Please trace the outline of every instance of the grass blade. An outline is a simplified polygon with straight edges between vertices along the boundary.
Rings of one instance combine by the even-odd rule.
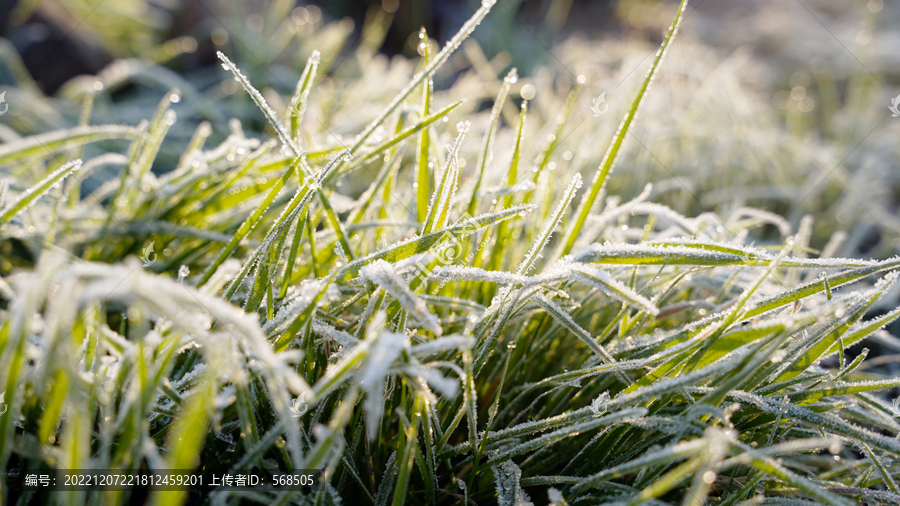
[[[566,255],[571,251],[578,233],[582,228],[600,191],[604,188],[614,166],[623,142],[637,116],[641,104],[654,79],[659,67],[676,35],[687,5],[687,0],[682,0],[677,9],[675,17],[660,47],[628,112],[619,126],[594,178],[588,194],[583,198],[576,214],[576,218],[566,233],[561,249],[561,255]]]
[[[60,167],[41,181],[28,189],[0,215],[0,222],[4,223],[8,222],[30,206],[40,197],[57,185],[61,184],[66,177],[81,169],[82,165],[82,160],[75,160]]]

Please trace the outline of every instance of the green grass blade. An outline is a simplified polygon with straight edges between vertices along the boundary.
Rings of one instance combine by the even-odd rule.
[[[206,437],[208,422],[208,406],[212,399],[212,391],[211,378],[205,378],[198,389],[188,400],[188,405],[178,424],[167,440],[170,452],[167,464],[169,469],[193,469],[198,463],[201,448]],[[159,492],[152,498],[154,504],[168,504],[181,505],[188,495],[181,491],[167,490]]]
[[[421,395],[417,395],[415,401],[413,409],[413,419],[405,432],[405,441],[398,455],[398,461],[400,469],[393,497],[392,506],[404,506],[408,494],[408,489],[409,481],[414,461],[418,441],[417,437],[419,424],[423,416],[428,416],[423,412],[424,404]]]
[[[362,156],[363,160],[375,156],[395,146],[415,134],[420,133],[419,139],[424,138],[429,126],[441,119],[465,102],[465,100],[460,100],[423,119],[418,123],[398,133],[392,138],[375,147],[369,152]],[[423,191],[428,192],[428,185],[424,185],[424,191],[420,185],[417,190],[420,194]],[[428,201],[428,193],[426,193],[424,202],[427,207]],[[420,169],[419,162],[419,155],[417,154],[416,166]],[[428,169],[426,156],[424,164],[426,172]],[[418,182],[419,175],[416,180]]]
[[[629,132],[644,98],[652,83],[662,61],[676,35],[687,5],[687,0],[682,0],[679,5],[674,19],[638,92],[628,112],[619,126],[594,178],[588,194],[583,198],[574,220],[566,233],[561,250],[562,256],[569,253],[590,212],[597,197],[605,185],[618,157],[623,142]]]
[[[860,443],[870,461],[875,465],[889,489],[900,496],[900,491],[890,472],[868,445],[862,442]]]
[[[440,180],[431,196],[423,226],[423,234],[427,234],[444,226],[447,220],[450,207],[458,185],[459,169],[458,153],[464,138],[469,128],[469,122],[458,125],[458,135],[451,149]]]
[[[543,248],[549,241],[552,234],[561,222],[577,191],[582,185],[582,180],[580,174],[576,173],[572,180],[569,184],[558,206],[550,220],[545,226],[534,242],[534,244],[516,270],[517,274],[527,274],[533,267]]]
[[[467,209],[467,213],[472,216],[476,214],[478,206],[478,192],[482,183],[486,167],[492,160],[492,149],[498,126],[501,111],[506,101],[511,85],[518,80],[517,71],[513,67],[504,79],[497,96],[492,106],[490,124],[484,138],[481,151],[479,152],[478,167],[476,172],[475,181],[472,194]]]
[[[785,468],[772,459],[761,457],[751,459],[750,464],[754,467],[767,474],[776,477],[797,488],[814,499],[830,506],[851,506],[852,503],[838,496],[824,491],[817,485]]]
[[[755,302],[755,306],[746,313],[745,317],[749,318],[786,305],[826,290],[824,281],[821,278],[805,283],[786,291],[763,298]],[[900,267],[900,258],[893,258],[867,266],[826,276],[828,284],[833,289],[843,285],[849,284],[869,276],[875,274]]]
[[[265,99],[262,95],[250,82],[236,66],[219,50],[216,55],[222,63],[222,67],[233,74],[236,81],[243,87],[263,113],[268,121],[274,129],[284,146],[290,149],[294,156],[301,156],[301,151],[294,139],[285,128],[283,123],[278,119],[274,110],[270,107]]]
[[[459,46],[475,29],[481,22],[493,6],[496,0],[484,0],[482,4],[453,37],[446,43],[444,47],[424,69],[416,74],[405,88],[401,91],[395,97],[376,119],[371,122],[357,138],[350,149],[350,154],[354,155],[375,131],[413,92],[424,80],[430,78],[438,68],[444,64],[450,56]],[[334,173],[332,177],[342,174],[340,165]]]
[[[308,100],[321,58],[320,52],[315,49],[309,58],[298,82],[296,90],[291,100],[289,108],[286,115],[289,119],[289,132],[294,140],[299,143],[300,139],[300,129],[303,117],[308,106]]]
[[[261,204],[240,226],[224,249],[218,256],[206,269],[197,283],[197,287],[202,287],[212,276],[215,271],[234,251],[240,243],[260,221],[291,176],[295,175],[300,162],[299,156],[290,167],[275,184],[269,192]]]
[[[507,219],[522,215],[534,209],[532,205],[521,205],[493,213],[484,214],[473,218],[468,219],[424,235],[401,241],[380,251],[354,261],[345,266],[338,277],[338,282],[345,282],[353,278],[363,266],[376,260],[382,259],[390,263],[394,263],[418,253],[423,253],[441,245],[456,241],[473,233]]]
[[[518,178],[518,167],[524,134],[524,130],[527,114],[527,101],[523,101],[517,123],[514,140],[512,156],[505,180],[508,187],[514,187]],[[507,251],[510,239],[511,233],[505,223],[500,223],[496,229],[495,238],[488,263],[488,269],[493,270],[501,269],[505,256],[503,252]],[[498,200],[494,208],[509,207],[514,199],[511,193]],[[484,240],[489,239],[486,235]]]
[[[431,170],[429,170],[429,157],[430,141],[428,129],[424,127],[419,134],[417,140],[415,163],[416,207],[416,215],[419,223],[425,223],[427,219],[429,206],[429,199],[431,192]],[[421,116],[426,118],[430,112],[433,89],[433,79],[427,78],[422,85]],[[419,34],[421,41],[420,46],[423,50],[423,62],[427,66],[430,54],[427,32],[423,26]]]
[[[12,143],[0,145],[0,166],[7,166],[51,157],[55,154],[87,144],[112,139],[137,139],[141,133],[139,128],[126,126],[112,125],[104,125],[102,126],[94,126],[78,127],[67,130],[55,131],[28,137]]]
[[[57,185],[61,184],[66,177],[81,169],[82,165],[82,160],[75,160],[60,167],[41,181],[28,189],[0,215],[0,222],[5,223],[11,220],[30,206],[40,197],[45,194],[52,188]]]
[[[795,404],[802,405],[810,404],[824,398],[829,398],[856,393],[883,390],[887,390],[900,387],[900,378],[883,380],[874,380],[848,383],[840,382],[838,386],[806,390],[786,395],[790,401]]]

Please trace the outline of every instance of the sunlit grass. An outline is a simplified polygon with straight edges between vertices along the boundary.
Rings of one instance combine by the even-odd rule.
[[[409,62],[396,63],[409,82],[380,89],[369,81],[383,63],[359,54],[362,72],[348,83],[322,77],[320,54],[311,54],[292,97],[257,89],[241,68],[220,54],[227,76],[252,98],[267,126],[261,140],[232,120],[227,138],[212,146],[213,125],[200,122],[173,171],[159,176],[151,170],[177,121],[173,104],[191,99],[179,89],[164,94],[151,118],[135,127],[90,124],[92,97],[85,98],[81,124],[0,145],[4,179],[0,226],[3,267],[0,375],[8,411],[0,417],[0,461],[7,471],[29,469],[245,468],[324,469],[315,496],[257,491],[216,493],[210,501],[294,504],[523,504],[808,504],[843,505],[900,501],[894,477],[900,450],[892,405],[872,393],[900,387],[900,381],[863,367],[868,351],[858,344],[900,316],[900,309],[866,321],[865,316],[894,286],[900,261],[834,257],[841,236],[822,249],[811,248],[815,230],[808,217],[795,233],[775,214],[739,206],[689,215],[650,200],[653,180],[633,200],[610,197],[615,178],[636,179],[639,167],[622,163],[624,146],[634,141],[639,111],[675,37],[684,1],[657,56],[635,89],[608,147],[586,129],[570,132],[581,86],[577,79],[552,102],[561,107],[548,117],[519,99],[515,71],[478,96],[465,96],[466,81],[435,94],[430,80],[492,7],[487,1],[447,47],[427,49],[416,70]],[[113,180],[81,193],[81,181],[105,166],[119,171]],[[561,163],[575,151],[607,153],[592,166]],[[337,103],[355,104],[359,117],[328,117],[327,109]],[[103,503],[129,504],[128,493],[104,496]],[[185,498],[172,493],[151,497],[160,505]],[[493,105],[481,113],[461,99]],[[77,502],[78,495],[58,494],[58,502]],[[90,152],[102,140],[109,152]]]

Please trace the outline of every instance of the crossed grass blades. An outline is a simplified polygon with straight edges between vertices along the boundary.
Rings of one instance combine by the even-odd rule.
[[[317,492],[217,491],[202,499],[214,504],[531,504],[648,504],[874,504],[900,501],[895,478],[900,447],[892,405],[872,393],[900,386],[900,381],[861,368],[869,350],[845,352],[900,316],[900,309],[868,321],[863,316],[895,284],[900,258],[878,261],[831,258],[832,247],[809,259],[810,224],[766,250],[743,244],[749,230],[764,221],[706,213],[692,219],[647,199],[652,186],[632,202],[599,204],[621,148],[684,14],[684,2],[603,160],[586,188],[576,172],[548,185],[548,159],[565,146],[551,140],[530,166],[523,158],[528,103],[523,102],[511,129],[500,121],[516,71],[501,84],[474,168],[473,186],[460,189],[460,147],[470,134],[467,122],[460,123],[452,146],[440,147],[438,127],[460,104],[433,111],[431,77],[493,6],[486,1],[458,34],[434,55],[426,43],[420,69],[410,82],[348,146],[314,135],[302,116],[316,94],[318,54],[312,55],[282,118],[224,54],[221,62],[262,110],[272,129],[264,142],[244,136],[239,122],[221,145],[205,147],[211,127],[201,123],[174,172],[157,177],[149,170],[176,117],[170,106],[178,91],[165,95],[152,119],[137,126],[87,126],[30,137],[0,147],[0,165],[7,168],[0,219],[11,274],[0,281],[3,302],[0,367],[7,411],[0,417],[0,463],[10,472],[55,468],[324,468]],[[119,179],[81,197],[80,180],[102,165],[122,167]],[[127,139],[128,149],[80,161],[83,145],[109,139]],[[511,160],[501,167],[491,159],[498,134],[513,133]],[[338,198],[336,184],[351,177],[370,182],[357,199]],[[628,215],[644,222],[634,240],[611,241]],[[183,504],[182,492],[157,492],[148,499],[154,504]],[[103,504],[129,504],[130,493],[103,492]],[[484,187],[488,171],[503,171],[499,188]],[[77,493],[58,494],[53,501],[74,504],[84,499]]]

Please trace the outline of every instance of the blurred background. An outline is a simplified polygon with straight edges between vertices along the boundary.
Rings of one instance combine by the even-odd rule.
[[[237,45],[252,53],[261,36],[274,35],[275,24],[290,18],[299,37],[308,37],[317,29],[337,21],[346,33],[331,49],[343,54],[372,35],[358,30],[367,22],[388,21],[384,34],[378,34],[377,50],[389,55],[415,56],[419,29],[424,27],[433,38],[443,41],[452,36],[481,3],[473,0],[334,0],[315,2],[279,0],[5,0],[0,7],[0,35],[9,41],[44,93],[53,94],[67,81],[82,74],[95,74],[115,59],[137,57],[165,59],[168,67],[183,74],[215,64],[214,51]],[[805,1],[765,0],[750,4],[733,0],[702,0],[688,3],[689,20],[684,27],[720,51],[750,44],[754,52],[775,64],[794,65],[811,57],[823,65],[832,53],[836,60],[864,58],[875,65],[873,71],[896,72],[900,56],[886,50],[898,42],[897,31],[887,31],[898,22],[896,2],[880,0],[813,0]],[[474,36],[488,57],[500,55],[523,74],[554,59],[552,46],[570,37],[633,39],[638,38],[659,41],[671,17],[672,2],[652,0],[502,0]],[[258,64],[271,64],[272,50],[283,50],[278,41],[267,39],[278,46],[262,50]],[[166,55],[152,54],[162,43],[184,37],[183,47],[164,47]]]
[[[610,183],[610,198],[632,199],[653,182],[651,198],[691,217],[710,212],[729,214],[753,206],[775,214],[749,213],[747,217],[769,222],[754,239],[763,241],[797,230],[806,214],[812,218],[812,249],[822,248],[838,232],[846,234],[837,254],[885,258],[900,251],[900,120],[888,109],[900,89],[900,0],[702,0],[689,2],[681,31],[644,105],[638,123]],[[135,124],[151,116],[162,95],[174,87],[182,92],[177,119],[152,170],[158,174],[172,169],[196,126],[205,119],[214,126],[213,145],[234,130],[229,118],[238,118],[246,136],[268,136],[265,119],[246,94],[218,65],[216,51],[227,54],[278,111],[282,112],[313,49],[322,51],[321,79],[310,101],[308,143],[329,149],[358,133],[404,85],[421,62],[420,28],[437,51],[481,3],[471,0],[332,0],[312,3],[293,0],[5,0],[0,6],[0,86],[8,111],[0,117],[0,142],[76,125],[86,96],[96,102],[90,124]],[[449,143],[456,120],[472,119],[474,133],[462,152],[474,163],[490,106],[504,75],[514,66],[521,77],[512,90],[515,101],[532,97],[528,124],[529,148],[536,154],[551,135],[561,143],[552,160],[539,161],[555,169],[591,177],[671,21],[678,2],[651,0],[500,0],[485,21],[435,77],[436,108],[467,97],[454,121],[437,132]],[[564,125],[557,131],[557,120],[581,75],[584,84]],[[512,134],[503,130],[496,149],[500,165]],[[85,192],[116,175],[99,171],[85,185]],[[339,190],[352,197],[364,187],[351,181]],[[503,112],[507,124],[513,123],[517,107],[511,102]],[[601,116],[591,112],[600,98],[606,108]],[[102,142],[87,149],[103,151]]]
[[[339,0],[309,3],[305,2],[202,0],[84,0],[7,0],[0,9],[0,34],[10,41],[39,85],[45,92],[53,94],[68,80],[81,74],[94,74],[117,58],[147,56],[148,49],[181,36],[193,39],[185,48],[184,54],[168,65],[179,72],[189,72],[215,63],[215,50],[253,42],[241,40],[254,32],[263,32],[269,16],[291,18],[299,28],[300,35],[309,35],[310,30],[337,20],[347,30],[362,26],[373,16],[389,17],[391,21],[377,49],[385,54],[415,56],[419,29],[423,27],[437,40],[445,40],[454,34],[480,4],[469,0]],[[576,30],[592,35],[603,33],[621,33],[642,28],[650,22],[656,2],[627,2],[556,0],[505,0],[475,36],[490,57],[505,53],[504,57],[526,72],[535,65],[545,63],[550,55],[542,46],[549,46]],[[359,44],[364,34],[357,30],[348,33],[344,44]],[[229,34],[240,40],[228,40]]]

